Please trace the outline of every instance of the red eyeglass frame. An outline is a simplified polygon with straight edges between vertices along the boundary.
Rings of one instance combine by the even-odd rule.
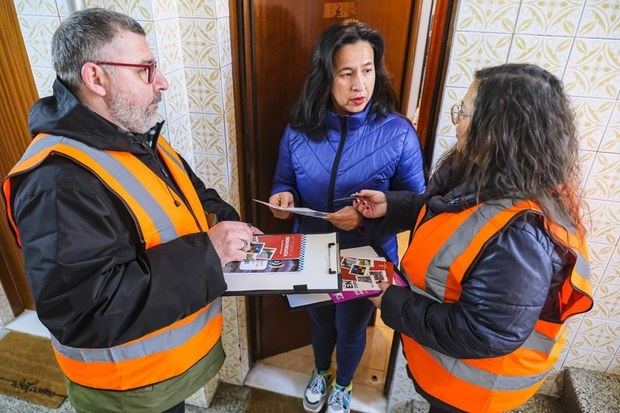
[[[107,61],[94,61],[95,64],[100,65],[106,65],[128,67],[136,67],[143,68],[147,69],[147,83],[149,84],[153,83],[154,78],[157,67],[157,63],[156,61],[146,64],[131,63],[127,63]]]

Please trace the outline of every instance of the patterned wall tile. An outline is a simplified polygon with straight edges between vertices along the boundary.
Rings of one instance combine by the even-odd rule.
[[[228,0],[215,0],[215,4],[216,16],[219,18],[224,17],[228,17],[229,15],[229,7]]]
[[[232,64],[231,50],[230,29],[229,20],[226,16],[226,18],[218,18],[217,21],[218,45],[220,66],[223,67]]]
[[[32,67],[33,76],[39,96],[39,97],[50,96],[53,92],[52,88],[56,75],[55,71],[51,68],[41,67]]]
[[[592,166],[596,152],[594,151],[579,150],[579,159],[581,174],[581,179],[582,187],[585,188],[585,184],[587,180],[588,175]]]
[[[507,34],[484,34],[468,32],[457,32],[453,38],[451,55],[446,82],[446,86],[453,86],[468,87],[472,80],[474,71],[484,67],[505,63],[507,59],[511,36]]]
[[[513,32],[519,9],[519,0],[465,0],[460,2],[456,29],[460,31],[464,30],[475,31],[487,31],[497,33],[504,32],[511,33]]]
[[[573,316],[568,319],[566,323],[567,339],[566,344],[562,352],[568,352],[568,349],[574,340],[585,317],[581,314],[579,315]]]
[[[50,47],[53,34],[60,24],[60,20],[58,16],[54,17],[44,16],[18,16],[19,23],[31,66],[48,67],[52,67],[50,52]]]
[[[617,353],[608,367],[607,372],[613,374],[620,375],[620,353]]]
[[[190,118],[189,114],[185,115],[177,120],[169,123],[169,134],[167,138],[176,151],[180,153],[190,164],[193,157],[192,134]]]
[[[188,398],[186,400],[186,404],[203,408],[207,409],[208,405],[205,389],[204,387],[200,389],[195,393]]]
[[[594,352],[595,351],[582,350],[574,348],[571,348],[564,364],[563,367],[577,367],[599,371],[605,371],[610,364],[613,358],[613,354]]]
[[[538,34],[553,35],[570,36],[575,34],[585,0],[565,0],[560,4],[554,0],[523,0],[516,27],[516,33]]]
[[[197,153],[221,156],[226,154],[226,144],[224,128],[224,116],[222,115],[195,113],[190,113],[192,136],[194,143],[194,151]]]
[[[614,246],[605,244],[592,243],[588,243],[591,274],[591,284],[598,284],[603,278],[605,271],[614,251]]]
[[[597,150],[601,141],[614,106],[615,101],[607,99],[595,99],[575,97],[570,97],[576,117],[577,124],[579,132],[580,144],[580,149],[593,150]]]
[[[618,288],[620,285],[620,246],[616,246],[611,257],[607,267],[602,277],[602,283],[607,286]]]
[[[154,23],[152,21],[148,21],[142,20],[143,21],[138,21],[143,28],[146,34],[146,39],[150,49],[153,54],[159,65],[160,61],[159,56],[159,49],[157,43],[157,39],[155,27]],[[163,68],[159,67],[159,71]]]
[[[616,333],[612,338],[615,338],[616,344],[620,344],[620,289],[615,285],[602,285],[601,283],[594,294],[594,308],[588,313],[588,317],[592,319],[603,320],[609,321],[610,327],[611,329],[615,329]],[[590,336],[590,332],[585,330],[583,324],[579,332],[579,336]],[[600,341],[600,337],[595,337],[591,339],[598,339],[597,345],[603,345]],[[596,348],[597,351],[605,351],[601,348]]]
[[[235,117],[235,112],[234,109],[229,111],[224,115],[227,147],[230,176],[230,183],[229,192],[231,205],[238,211],[240,211],[240,186],[239,175],[240,177],[239,165],[236,130]]]
[[[572,349],[595,351],[602,353],[615,354],[620,344],[620,323],[592,318],[595,315],[590,312],[581,325],[579,332],[571,344]]]
[[[112,10],[128,15],[138,20],[153,20],[151,1],[149,0],[105,0],[105,8]]]
[[[580,37],[614,38],[617,39],[620,37],[620,13],[620,2],[611,0],[588,0],[586,4],[582,15],[577,34]]]
[[[86,7],[90,8],[97,7],[105,8],[107,0],[85,0]],[[57,0],[58,4],[60,4],[60,2],[65,2],[62,0]]]
[[[152,15],[154,20],[159,20],[173,18],[178,18],[179,12],[177,6],[177,1],[163,0],[151,0],[152,6]]]
[[[616,100],[614,109],[611,115],[610,120],[599,148],[600,151],[609,152],[620,153],[620,101]]]
[[[168,117],[166,111],[166,104],[167,92],[162,93],[162,99],[158,106],[158,111],[159,121],[164,120],[168,123]],[[167,123],[165,123],[164,126],[166,133],[164,136],[167,136]],[[163,134],[163,129],[162,132],[159,132]]]
[[[221,89],[223,96],[223,106],[224,112],[228,112],[234,108],[234,98],[233,81],[232,64],[221,68]]]
[[[0,329],[5,325],[6,325],[15,319],[14,315],[5,292],[2,286],[0,284]]]
[[[158,63],[159,69],[162,73],[167,74],[183,67],[183,55],[181,46],[181,32],[178,18],[158,21],[154,23],[157,42],[159,62]]]
[[[55,0],[14,0],[15,9],[18,15],[25,15],[52,16],[59,17],[59,11]]]
[[[573,42],[573,38],[565,37],[555,37],[524,35],[515,35],[513,39],[508,61],[522,63],[531,63],[536,64],[544,68],[560,78],[561,78],[565,68]]]
[[[440,135],[456,138],[455,126],[451,120],[450,111],[452,106],[461,102],[467,91],[467,88],[461,87],[446,87],[443,94],[442,99],[440,113],[440,118],[438,123],[437,134]]]
[[[595,158],[586,183],[586,197],[602,200],[620,201],[620,154],[598,152]]]
[[[178,0],[178,9],[179,17],[186,17],[209,18],[216,18],[216,11],[215,0]]]
[[[615,41],[594,39],[582,39],[576,38],[563,80],[566,90],[570,95],[608,98],[615,99],[620,89],[620,57],[620,40]]]
[[[189,111],[188,99],[185,74],[184,70],[179,70],[175,72],[167,74],[166,77],[169,83],[169,88],[167,92],[165,92],[166,96],[166,113],[168,117],[167,122],[173,122],[180,117],[186,115]]]
[[[196,163],[195,170],[196,174],[201,178],[207,187],[214,188],[220,193],[227,192],[229,187],[228,180],[227,162],[225,156],[213,156],[209,155],[195,154],[194,158]]]
[[[220,67],[219,57],[218,32],[215,19],[192,19],[185,18],[179,19],[181,31],[181,41],[183,52],[184,67],[209,68],[216,69]]]
[[[456,144],[457,141],[456,138],[449,136],[437,136],[434,149],[432,163],[432,170],[434,171],[435,168],[443,155]]]
[[[223,97],[221,91],[220,70],[198,69],[186,68],[185,71],[186,84],[188,95],[189,108],[191,112],[209,113],[218,114],[223,114],[223,105],[222,107]]]
[[[586,199],[586,207],[584,219],[588,233],[588,240],[592,242],[615,245],[620,237],[620,202],[603,201],[590,199]]]

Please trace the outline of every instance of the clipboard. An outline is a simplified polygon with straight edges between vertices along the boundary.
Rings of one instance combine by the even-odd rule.
[[[341,280],[339,272],[339,264],[340,258],[337,232],[322,234],[276,234],[256,236],[251,245],[252,249],[246,261],[229,263],[224,266],[224,277],[228,287],[225,296],[280,294],[300,294],[338,292],[341,288]]]

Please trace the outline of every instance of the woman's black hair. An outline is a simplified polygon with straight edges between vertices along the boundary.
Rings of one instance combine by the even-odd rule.
[[[374,64],[376,76],[372,98],[369,104],[371,113],[380,116],[385,116],[396,109],[397,99],[391,85],[391,79],[384,66],[383,59],[385,46],[384,41],[380,33],[364,23],[354,20],[344,20],[329,27],[323,32],[315,45],[312,56],[311,71],[305,82],[303,91],[291,111],[291,126],[295,129],[303,132],[314,139],[323,139],[326,135],[325,115],[331,104],[331,90],[334,74],[333,58],[336,52],[345,45],[354,44],[360,41],[367,41],[372,47],[374,54]]]
[[[459,148],[453,148],[442,158],[441,165],[447,164],[451,168],[449,188],[465,185],[472,187],[477,193],[480,201],[503,198],[534,200],[550,219],[557,223],[583,231],[581,215],[581,186],[579,182],[578,139],[571,102],[563,90],[562,82],[551,73],[535,65],[512,63],[478,70],[474,75],[475,98],[473,111],[468,129]]]

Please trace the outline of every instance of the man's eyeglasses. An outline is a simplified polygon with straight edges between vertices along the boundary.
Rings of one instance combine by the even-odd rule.
[[[146,64],[123,63],[119,62],[103,61],[94,61],[95,64],[100,65],[122,66],[125,67],[136,67],[143,68],[147,70],[147,83],[150,84],[153,82],[155,74],[157,67],[156,61]]]
[[[465,114],[462,109],[462,104],[456,104],[451,107],[450,113],[451,117],[452,124],[457,125],[460,121],[461,117],[468,117],[472,115],[470,114]]]

